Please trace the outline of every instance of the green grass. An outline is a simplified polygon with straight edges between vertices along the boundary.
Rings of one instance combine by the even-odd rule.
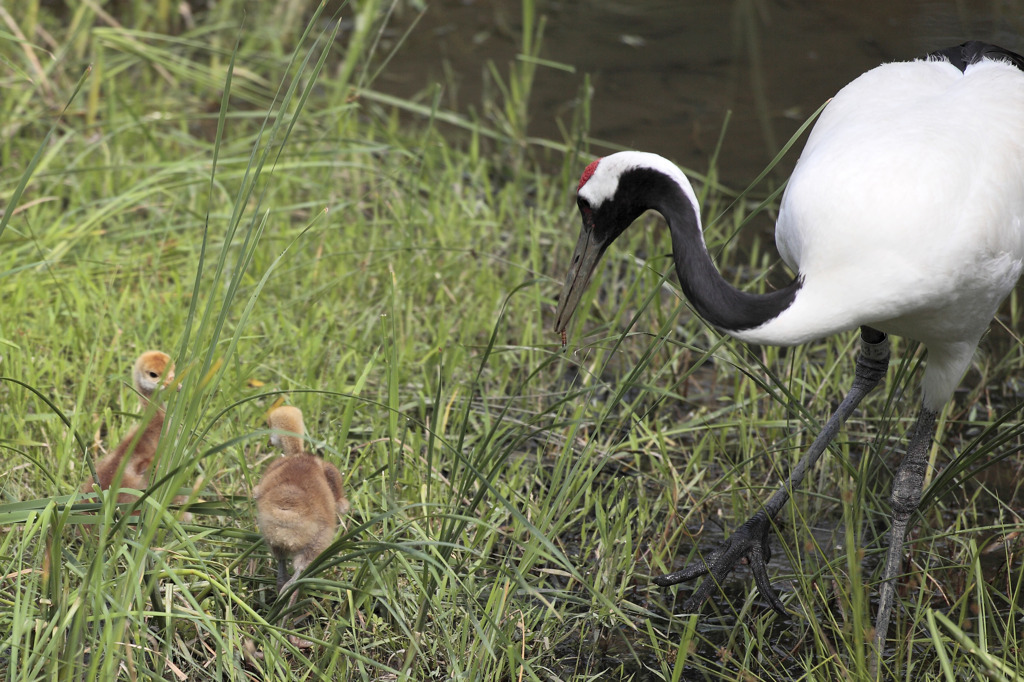
[[[7,679],[645,679],[826,680],[864,677],[890,475],[916,408],[917,349],[897,340],[889,379],[862,407],[782,516],[770,572],[794,614],[785,620],[766,610],[742,569],[699,618],[678,613],[673,596],[647,580],[718,540],[755,511],[799,456],[852,377],[853,333],[794,349],[750,348],[710,331],[681,304],[663,231],[636,227],[611,250],[563,349],[551,328],[553,304],[578,229],[571,192],[587,151],[585,97],[561,141],[529,138],[529,85],[542,60],[543,19],[524,3],[523,61],[491,68],[497,100],[481,103],[479,119],[380,93],[372,78],[387,61],[376,40],[393,5],[363,2],[355,34],[329,17],[295,1],[248,13],[226,1],[188,27],[168,3],[125,3],[117,23],[85,3],[60,18],[27,1],[0,31],[5,93],[0,105],[0,444],[0,665]],[[935,463],[962,462],[933,477],[915,535],[889,662],[895,679],[1013,679],[1021,660],[1021,528],[1019,380],[1023,360],[1013,297],[942,422]],[[353,506],[336,541],[306,573],[294,613],[275,595],[273,562],[256,529],[250,493],[270,457],[263,415],[281,397],[303,409],[314,446],[342,470]],[[132,506],[73,502],[94,460],[120,439],[140,412],[128,378],[134,357],[152,347],[173,354],[184,386],[168,399],[167,426],[148,494]],[[787,278],[761,234],[775,207],[716,185],[714,164],[698,171],[710,249],[731,278],[757,288]],[[199,481],[192,522],[181,521],[170,500]],[[287,638],[293,633],[315,644],[300,651]]]

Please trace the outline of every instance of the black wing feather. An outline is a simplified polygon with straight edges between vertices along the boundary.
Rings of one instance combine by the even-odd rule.
[[[927,55],[927,59],[945,59],[962,71],[968,66],[976,63],[984,59],[998,60],[1010,63],[1024,72],[1024,57],[1010,50],[994,45],[978,41],[969,41],[960,45],[947,48],[933,52]]]

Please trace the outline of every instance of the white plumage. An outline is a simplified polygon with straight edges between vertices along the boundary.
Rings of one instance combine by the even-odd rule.
[[[775,239],[784,261],[805,280],[790,309],[760,327],[736,335],[748,341],[772,344],[801,343],[864,324],[934,346],[953,343],[976,344],[1002,300],[1020,276],[1024,244],[1024,73],[1007,63],[986,61],[968,67],[965,74],[946,61],[893,63],[871,70],[841,90],[830,102],[815,125],[783,196]],[[965,366],[933,396],[940,405],[948,398]]]

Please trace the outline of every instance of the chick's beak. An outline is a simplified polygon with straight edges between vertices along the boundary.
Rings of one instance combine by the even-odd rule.
[[[164,378],[160,387],[162,389],[174,388],[175,391],[181,391],[181,383],[175,383],[175,374],[172,368],[167,374],[165,378]]]
[[[585,219],[575,248],[570,268],[560,296],[556,314],[554,332],[564,334],[571,318],[589,284],[594,271],[605,249],[605,245],[594,238],[592,222]]]

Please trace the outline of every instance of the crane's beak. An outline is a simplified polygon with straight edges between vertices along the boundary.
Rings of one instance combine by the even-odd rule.
[[[556,314],[554,331],[563,335],[584,292],[588,287],[593,273],[605,249],[605,245],[594,238],[591,221],[584,221],[574,252],[570,269],[560,296]]]

